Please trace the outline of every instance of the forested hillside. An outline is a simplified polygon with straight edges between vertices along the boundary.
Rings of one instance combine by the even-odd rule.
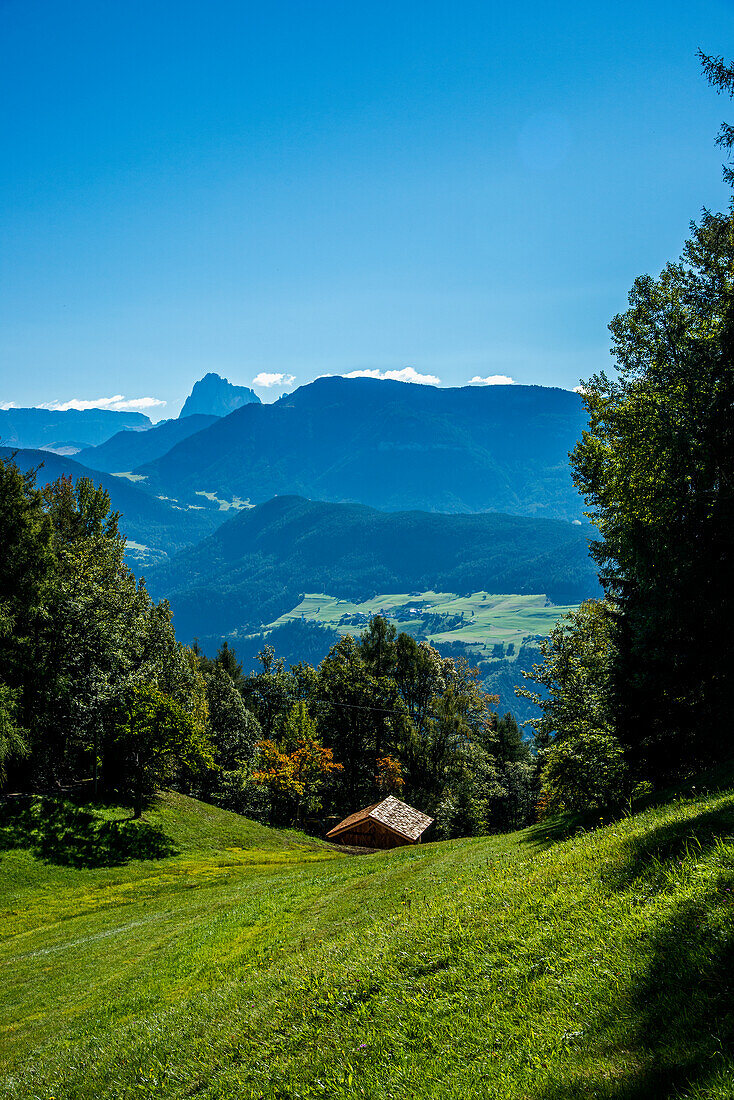
[[[15,451],[0,446],[0,459],[8,461],[12,458],[23,471],[38,470],[37,479],[40,484],[56,481],[60,476],[73,479],[88,478],[108,492],[112,508],[121,513],[121,531],[133,545],[128,549],[132,560],[148,563],[198,541],[214,530],[223,517],[217,513],[201,509],[179,509],[144,492],[129,480],[87,468],[74,459],[44,451],[30,450]]]
[[[420,509],[453,513],[491,511],[530,516],[575,519],[582,515],[582,503],[571,481],[566,458],[587,421],[579,395],[564,390],[521,386],[449,389],[370,379],[322,378],[269,405],[247,405],[173,448],[167,455],[138,469],[151,491],[189,502],[202,502],[195,493],[210,492],[227,500],[235,496],[259,504],[276,495],[293,494],[334,501],[354,501],[388,510]]]
[[[0,563],[0,782],[15,791],[70,790],[130,803],[137,818],[162,783],[272,823],[309,820],[311,829],[323,833],[326,817],[399,791],[433,811],[439,835],[448,836],[524,823],[530,816],[538,777],[511,715],[501,718],[466,662],[446,659],[377,616],[359,638],[342,637],[317,667],[301,664],[289,670],[268,645],[258,656],[258,671],[245,676],[235,654],[223,643],[214,660],[176,640],[168,604],[155,602],[124,561],[125,541],[105,490],[86,477],[36,485],[34,469],[24,473],[13,460],[0,463],[0,512],[5,552]]]
[[[588,554],[588,528],[557,520],[544,520],[494,514],[448,515],[417,512],[387,513],[359,505],[309,501],[296,497],[281,497],[239,513],[205,541],[161,567],[146,572],[152,591],[170,600],[180,637],[220,635],[250,625],[254,631],[295,607],[304,592],[313,591],[351,599],[367,599],[380,592],[416,591],[546,593],[554,603],[576,603],[598,592],[598,581]]]
[[[168,452],[175,444],[208,426],[216,419],[213,415],[195,414],[182,418],[164,421],[152,427],[145,432],[121,431],[97,446],[83,449],[76,457],[77,461],[93,469],[112,473],[129,472],[141,464],[153,461]]]

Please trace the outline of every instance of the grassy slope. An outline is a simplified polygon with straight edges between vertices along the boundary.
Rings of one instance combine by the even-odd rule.
[[[553,1098],[731,1097],[734,1093],[732,975],[734,971],[734,794],[694,795],[564,842],[550,829],[352,857],[290,834],[278,834],[176,796],[167,796],[159,817],[181,849],[175,857],[99,871],[42,865],[25,851],[4,853],[0,866],[2,915],[0,1035],[7,1070],[0,1096],[62,1098],[188,1097]]]
[[[577,608],[579,604],[546,606],[545,595],[498,595],[479,591],[465,597],[452,593],[437,593],[429,591],[418,594],[383,594],[362,603],[354,603],[323,594],[308,593],[298,606],[270,624],[270,628],[292,619],[304,619],[325,624],[342,633],[358,633],[360,628],[353,625],[340,625],[341,617],[361,613],[369,617],[407,604],[427,602],[432,613],[446,615],[465,614],[465,624],[448,631],[432,634],[429,641],[437,643],[459,641],[477,645],[477,657],[487,656],[496,642],[514,643],[517,650],[527,636],[548,635],[560,617]],[[414,633],[422,627],[423,621],[419,614],[397,624],[399,630]]]

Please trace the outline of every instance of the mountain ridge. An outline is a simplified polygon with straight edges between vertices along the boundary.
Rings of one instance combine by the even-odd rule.
[[[7,461],[13,459],[22,471],[38,469],[36,484],[42,486],[63,476],[74,478],[87,477],[107,491],[110,497],[112,509],[121,513],[120,529],[130,541],[148,550],[162,554],[173,553],[205,537],[216,527],[219,521],[217,514],[205,509],[189,510],[173,508],[170,503],[151,496],[126,479],[86,467],[70,457],[33,449],[15,449],[0,447],[0,459]],[[130,555],[137,565],[140,556],[139,552]]]
[[[216,419],[215,415],[193,414],[186,417],[159,422],[144,432],[125,430],[119,432],[97,446],[85,448],[75,456],[77,461],[93,469],[110,473],[129,472],[144,463],[153,461],[167,453],[176,443],[212,424]]]
[[[138,468],[152,491],[191,502],[203,491],[262,503],[276,495],[300,495],[312,499],[360,503],[388,511],[416,510],[459,513],[490,511],[568,519],[582,518],[584,504],[572,484],[567,457],[587,422],[579,394],[559,389],[519,386],[440,388],[392,381],[335,377],[319,379],[268,405],[246,405],[175,446],[164,456]]]
[[[171,601],[177,632],[182,639],[228,633],[246,626],[255,630],[295,607],[304,591],[325,592],[336,597],[365,599],[377,593],[419,590],[545,593],[557,604],[573,603],[598,593],[598,580],[588,553],[587,528],[561,520],[511,516],[498,513],[456,514],[420,512],[383,512],[365,505],[312,501],[296,496],[283,496],[239,513],[199,543],[178,553],[171,561],[147,572],[150,591]]]
[[[145,414],[106,409],[71,409],[59,411],[30,407],[4,409],[0,410],[0,445],[34,449],[50,445],[61,445],[68,441],[74,441],[80,445],[97,446],[121,430],[145,431],[151,428],[151,421]]]
[[[194,384],[191,393],[187,398],[179,415],[180,419],[196,414],[211,415],[219,417],[227,415],[248,403],[260,404],[260,399],[251,388],[235,385],[216,373],[210,372]]]

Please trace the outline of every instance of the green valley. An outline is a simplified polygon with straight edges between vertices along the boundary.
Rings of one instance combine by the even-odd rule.
[[[400,630],[436,645],[460,642],[472,648],[467,654],[473,660],[490,660],[495,646],[503,646],[503,657],[510,646],[509,658],[516,657],[521,645],[547,636],[560,617],[577,609],[578,604],[554,605],[543,595],[523,595],[493,594],[481,591],[462,596],[455,593],[426,591],[421,593],[381,594],[364,601],[352,601],[317,593],[307,593],[299,604],[269,625],[271,630],[293,620],[319,623],[343,634],[360,632],[374,615],[381,615],[395,623]]]

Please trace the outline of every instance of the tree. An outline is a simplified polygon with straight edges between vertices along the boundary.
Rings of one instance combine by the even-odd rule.
[[[495,757],[500,764],[519,763],[526,764],[530,763],[531,757],[530,748],[523,739],[522,734],[512,713],[509,712],[497,720],[495,731],[496,748],[494,750]]]
[[[204,675],[208,716],[208,737],[212,747],[214,767],[206,770],[197,769],[190,778],[190,788],[197,796],[237,812],[261,816],[261,809],[253,799],[251,778],[255,760],[257,743],[262,737],[260,727],[255,717],[246,709],[241,695],[223,666],[212,661]]]
[[[230,676],[222,665],[215,663],[211,671],[205,678],[211,741],[214,747],[216,764],[225,771],[238,769],[249,764],[253,758],[257,741],[261,739],[261,731],[256,719],[246,707]]]
[[[35,484],[37,471],[23,473],[12,459],[8,461],[0,460],[0,631],[0,678],[15,695],[6,697],[6,762],[16,753],[12,746],[20,743],[10,729],[18,729],[10,715],[17,713],[20,724],[26,727],[34,712],[33,689],[41,675],[39,641],[46,619],[45,610],[55,567],[52,524],[45,511],[42,494]]]
[[[679,263],[667,265],[658,280],[646,276],[635,281],[628,310],[610,324],[620,378],[597,375],[584,387],[590,425],[572,455],[575,482],[584,494],[601,537],[592,547],[609,601],[617,614],[619,657],[616,667],[616,722],[634,770],[651,778],[677,775],[682,768],[706,765],[721,748],[721,735],[726,726],[732,680],[728,659],[718,640],[727,634],[734,597],[734,324],[731,287],[734,240],[730,216],[705,214],[693,231]]]
[[[33,715],[31,727],[35,766],[40,777],[72,779],[86,767],[96,779],[101,730],[108,701],[137,664],[136,641],[143,631],[149,600],[124,562],[125,539],[118,530],[119,514],[111,512],[108,494],[83,477],[74,484],[70,478],[62,478],[42,488],[43,503],[52,525],[55,554],[53,582],[48,588],[43,632],[37,638],[36,655],[41,672],[31,690]]]
[[[7,778],[7,765],[10,760],[22,757],[26,754],[28,749],[26,733],[18,724],[18,692],[11,689],[5,684],[0,682],[0,788],[4,785]]]
[[[591,600],[561,619],[540,646],[545,661],[523,676],[544,689],[542,694],[525,689],[517,693],[532,700],[542,715],[533,721],[541,768],[541,799],[546,811],[578,810],[618,803],[623,794],[625,775],[622,747],[615,735],[613,696],[613,670],[616,657],[614,615],[607,601]]]
[[[13,630],[4,632],[3,660],[13,663],[8,646],[17,647],[18,640],[33,636],[38,614],[43,604],[53,572],[54,563],[52,522],[46,512],[41,492],[36,486],[37,470],[22,472],[14,461],[0,459],[0,543],[2,547],[0,558],[0,609]]]
[[[734,95],[734,65],[727,65],[721,56],[706,55],[699,48],[698,55],[705,74],[710,84],[720,93]],[[721,126],[718,136],[716,140],[718,145],[725,149],[728,160],[731,162],[734,145],[734,126],[725,122]],[[723,165],[723,177],[730,185],[734,185],[734,169]]]
[[[392,794],[396,795],[402,793],[405,783],[402,772],[402,767],[398,758],[389,754],[383,757],[378,758],[375,781],[378,792],[383,796]]]
[[[107,746],[110,774],[114,773],[119,789],[131,792],[135,818],[140,817],[146,800],[151,797],[156,788],[171,778],[180,764],[184,763],[191,767],[208,767],[213,763],[209,744],[196,728],[194,721],[177,702],[151,685],[140,685],[127,690],[112,708],[113,734]]]
[[[263,668],[260,672],[244,678],[241,689],[246,706],[255,716],[264,734],[270,739],[274,734],[277,722],[299,698],[299,678],[286,671],[283,660],[276,658],[274,647],[266,644],[256,657]]]
[[[208,719],[205,686],[194,653],[177,644],[167,603],[153,604],[142,582],[137,582],[124,560],[126,540],[119,530],[119,515],[110,509],[109,495],[87,478],[62,478],[37,490],[35,470],[23,475],[14,462],[0,462],[0,536],[4,542],[0,561],[0,682],[2,689],[3,759],[12,765],[13,780],[31,786],[91,777],[97,793],[100,761],[112,759],[108,749],[113,711],[129,692],[146,684],[157,689],[185,710],[196,738],[204,738]]]
[[[382,615],[377,615],[372,618],[367,629],[360,636],[360,651],[366,666],[372,675],[378,678],[384,676],[393,674],[396,657],[396,646],[395,642],[397,631],[395,625],[391,623]]]
[[[387,676],[377,677],[371,673],[362,656],[361,648],[350,635],[346,635],[331,650],[320,666],[314,688],[318,706],[319,727],[323,741],[333,750],[335,758],[342,766],[342,800],[345,808],[353,808],[374,799],[377,760],[392,751],[399,751],[404,735],[405,716],[395,681]]]
[[[225,638],[221,645],[215,658],[214,663],[226,672],[236,687],[241,688],[243,679],[242,674],[242,665],[238,660],[234,651]]]
[[[719,641],[728,635],[734,597],[734,299],[733,295],[734,223],[732,216],[704,211],[677,263],[668,263],[658,278],[637,278],[629,297],[629,309],[613,319],[610,327],[619,376],[614,381],[599,373],[583,386],[590,424],[572,456],[576,484],[584,494],[601,536],[592,548],[616,623],[614,675],[614,722],[630,766],[637,777],[663,781],[731,754],[728,713],[734,678],[726,647]],[[734,67],[700,52],[705,74],[718,91],[734,95]],[[718,139],[730,158],[734,142],[734,128],[724,123]],[[724,166],[725,179],[734,184],[734,171]]]
[[[621,744],[610,734],[579,727],[564,738],[553,741],[544,754],[539,804],[540,816],[567,811],[586,812],[591,809],[616,808],[621,802],[625,769]]]
[[[466,719],[466,702],[453,687],[449,687],[440,696],[435,697],[426,737],[422,740],[422,776],[426,795],[431,803],[436,801],[451,775],[452,770],[460,759],[463,751],[470,743],[470,729]]]
[[[504,793],[499,785],[496,766],[490,755],[479,745],[470,741],[462,741],[455,746],[455,750],[446,760],[443,783],[437,790],[437,796],[432,803],[437,835],[442,838],[481,835],[491,831],[492,826],[490,818],[493,805],[501,799]]]
[[[252,776],[253,781],[269,790],[276,805],[276,814],[285,807],[290,808],[295,823],[300,824],[303,813],[316,813],[321,807],[320,793],[330,777],[342,770],[342,766],[333,760],[333,752],[319,741],[315,725],[303,701],[294,705],[282,721],[279,740],[265,739],[258,743],[259,766]]]
[[[455,672],[455,665],[449,660],[443,659],[435,648],[424,642],[419,643],[409,634],[401,633],[397,636],[394,678],[403,703],[418,736],[424,735],[434,699],[444,691]]]

